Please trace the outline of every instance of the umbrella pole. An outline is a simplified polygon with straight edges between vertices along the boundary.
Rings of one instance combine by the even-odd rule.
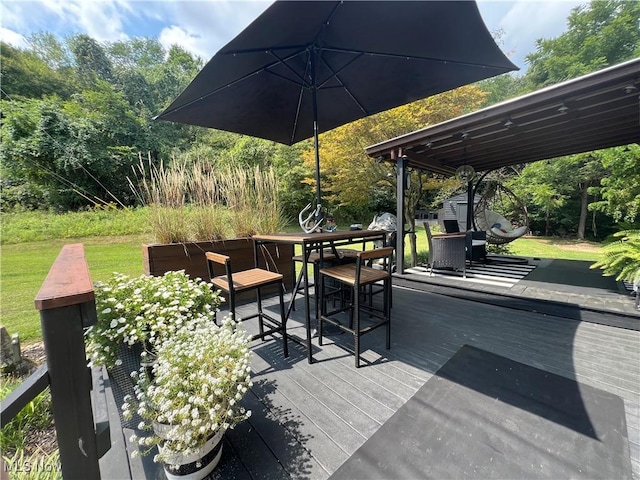
[[[312,103],[313,125],[314,138],[315,160],[316,199],[317,201],[317,206],[321,205],[320,169],[319,146],[318,131],[317,116],[318,118],[317,109],[317,90],[315,82],[315,66],[314,57],[312,54],[311,61],[311,69],[313,77],[313,82],[311,87],[312,91]],[[323,217],[323,212],[321,208],[317,210],[316,218],[316,222],[320,221]]]

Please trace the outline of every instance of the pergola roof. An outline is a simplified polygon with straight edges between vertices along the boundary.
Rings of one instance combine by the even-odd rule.
[[[515,164],[532,162],[551,158],[640,142],[640,57],[593,73],[542,89],[442,123],[415,131],[366,148],[367,155],[385,160],[393,160],[401,156],[407,156],[408,166],[444,174],[453,174],[460,165],[471,165],[479,172]]]

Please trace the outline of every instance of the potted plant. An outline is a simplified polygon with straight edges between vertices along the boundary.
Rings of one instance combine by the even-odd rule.
[[[159,446],[153,461],[162,462],[167,478],[203,478],[213,470],[221,457],[223,433],[251,415],[240,405],[240,401],[252,384],[250,378],[250,339],[239,324],[226,317],[219,327],[206,315],[193,319],[194,327],[183,327],[157,347],[157,355],[151,374],[143,367],[136,375],[135,395],[125,398],[123,409],[124,418],[131,418],[135,413],[143,419],[138,428],[150,435],[134,437],[144,454]]]
[[[131,356],[138,356],[134,360],[146,360],[156,347],[183,327],[195,327],[194,319],[203,316],[213,317],[223,299],[218,292],[213,291],[210,283],[202,281],[198,278],[192,279],[182,271],[171,271],[157,277],[145,275],[134,278],[116,272],[107,282],[96,282],[94,288],[98,321],[86,331],[87,351],[91,366],[105,366],[109,369],[122,366],[124,360],[131,360]],[[125,373],[138,369],[137,365]]]

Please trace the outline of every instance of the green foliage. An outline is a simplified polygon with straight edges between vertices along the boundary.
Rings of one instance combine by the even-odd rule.
[[[108,81],[112,80],[112,65],[103,46],[97,41],[85,34],[79,34],[69,38],[69,45],[74,58],[76,69],[81,80],[85,85],[90,87],[97,79]]]
[[[568,19],[568,28],[565,33],[554,39],[539,39],[536,43],[536,51],[525,58],[531,64],[526,76],[527,82],[536,88],[555,83],[600,69],[604,67],[637,57],[640,53],[640,30],[637,25],[640,17],[640,2],[623,0],[595,0],[587,5],[573,9]]]
[[[608,155],[605,150],[558,158],[551,161],[543,161],[527,164],[518,176],[509,181],[509,185],[523,201],[528,208],[531,230],[557,235],[576,234],[582,239],[588,231],[593,237],[603,238],[610,223],[601,215],[593,213],[590,224],[586,223],[587,203],[583,207],[582,202],[593,202],[598,199],[600,183],[615,182],[616,188],[622,188],[622,184],[629,184],[630,188],[622,190],[628,195],[634,192],[633,185],[640,180],[640,170],[631,168],[623,169],[616,165],[620,170],[619,174],[614,173],[612,163],[603,161]],[[582,211],[584,215],[581,232],[578,220]],[[609,191],[610,195],[625,195],[622,193]],[[620,176],[623,171],[626,177]],[[632,206],[633,201],[628,199]]]
[[[590,205],[591,210],[603,212],[612,217],[614,221],[640,222],[640,147],[636,144],[624,147],[614,148],[599,152],[602,163],[608,174],[601,179],[600,186],[595,186],[591,191],[592,195],[603,199],[595,202]]]
[[[20,97],[31,98],[40,98],[44,96],[55,94],[62,97],[68,97],[73,91],[73,83],[65,72],[53,70],[35,52],[19,50],[3,42],[0,45],[0,61],[2,76],[2,98],[16,99]]]
[[[620,239],[602,248],[603,257],[597,262],[592,265],[591,268],[601,268],[606,276],[616,276],[616,280],[627,280],[632,282],[636,282],[640,280],[640,230],[626,230],[615,233],[613,236]]]
[[[52,425],[52,408],[51,397],[48,389],[38,395],[23,408],[13,420],[2,426],[0,433],[0,442],[4,452],[13,453],[26,447],[27,443],[28,433],[46,429]],[[20,385],[22,380],[18,379],[5,381],[4,378],[0,388],[0,401],[5,398]]]
[[[3,147],[1,154],[3,169],[15,183],[19,179],[38,185],[46,191],[46,198],[62,209],[72,209],[91,203],[106,203],[113,201],[124,204],[131,204],[134,198],[125,181],[126,175],[137,161],[137,152],[145,146],[141,127],[122,96],[114,91],[108,84],[97,82],[95,90],[88,90],[67,101],[51,98],[46,99],[3,102],[2,106],[5,117],[2,127]]]
[[[150,119],[175,98],[202,66],[202,62],[179,47],[171,47],[167,53],[157,40],[139,38],[126,42],[102,44],[85,35],[77,35],[60,43],[51,34],[43,33],[32,37],[32,50],[21,50],[2,44],[3,97],[1,106],[3,118],[2,132],[3,146],[1,153],[3,184],[26,187],[10,192],[12,207],[23,199],[22,208],[31,208],[34,202],[25,192],[44,192],[40,199],[44,208],[73,209],[92,204],[114,202],[130,206],[134,200],[125,177],[137,161],[139,152],[150,152],[154,160],[159,155],[170,156],[175,149],[189,148],[200,129]]]
[[[32,35],[29,39],[30,50],[36,55],[52,69],[60,73],[68,73],[73,72],[72,67],[73,63],[73,55],[69,48],[68,42],[61,43],[53,33],[41,31]]]
[[[522,76],[518,76],[512,73],[509,73],[489,78],[478,82],[478,86],[487,94],[482,106],[484,107],[493,105],[500,102],[513,98],[525,93],[525,83]]]

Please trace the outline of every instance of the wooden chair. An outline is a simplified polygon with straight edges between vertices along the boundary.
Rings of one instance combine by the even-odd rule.
[[[322,346],[323,332],[323,324],[327,322],[354,336],[355,367],[360,368],[360,337],[384,325],[386,326],[386,349],[390,348],[391,283],[392,273],[392,258],[394,250],[391,246],[357,253],[356,262],[327,268],[320,268],[321,312],[318,329],[319,342]],[[349,303],[331,311],[326,310],[329,297],[326,293],[325,283],[327,278],[331,278],[336,282],[350,287],[351,291]],[[383,282],[383,294],[382,307],[374,306],[369,295],[369,302],[361,303],[361,288],[378,282]],[[365,265],[367,261],[381,259],[385,260],[382,268],[374,268]],[[374,321],[374,323],[367,322],[366,327],[360,314],[361,310],[367,312]],[[347,324],[337,316],[345,311],[349,313],[349,323]]]
[[[284,356],[288,358],[288,338],[286,328],[286,319],[284,303],[284,292],[283,275],[281,274],[258,268],[251,269],[233,273],[230,258],[225,255],[213,252],[206,252],[207,264],[211,281],[214,286],[227,294],[231,314],[235,321],[241,321],[236,316],[236,294],[252,290],[256,292],[257,302],[257,313],[244,317],[242,321],[258,317],[259,333],[252,336],[252,341],[259,338],[264,340],[266,336],[279,332],[282,333]],[[279,290],[280,314],[280,320],[275,319],[263,311],[261,289],[270,286],[277,286]],[[216,265],[224,268],[224,274],[216,275]],[[264,324],[266,320],[269,328],[265,330]]]

